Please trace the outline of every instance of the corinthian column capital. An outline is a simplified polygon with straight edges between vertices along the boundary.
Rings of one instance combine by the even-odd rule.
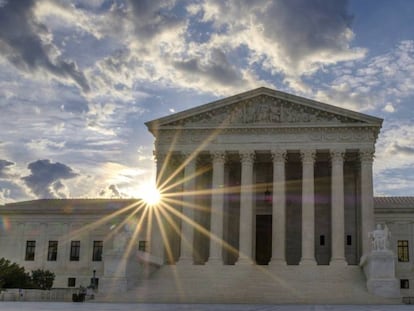
[[[210,154],[213,162],[220,163],[224,163],[225,161],[225,152],[223,151],[210,151]]]
[[[244,150],[239,152],[240,158],[242,163],[249,163],[253,164],[255,157],[255,152],[252,150]]]
[[[359,157],[361,162],[372,162],[374,157],[374,149],[372,148],[368,148],[366,149],[360,149],[359,152]]]
[[[287,158],[287,151],[283,149],[273,149],[271,150],[272,160],[275,162],[279,162],[283,163],[286,162]]]
[[[315,161],[316,155],[316,151],[312,149],[304,149],[306,150],[301,150],[301,158],[303,163],[313,164]]]
[[[330,151],[331,160],[332,164],[338,164],[343,162],[345,154],[345,150],[341,149],[334,149]]]

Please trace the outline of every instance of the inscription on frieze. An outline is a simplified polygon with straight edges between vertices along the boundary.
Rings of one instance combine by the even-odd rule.
[[[354,123],[359,121],[347,117],[309,107],[265,95],[260,96],[234,104],[219,108],[164,125],[169,126],[214,125],[228,125],[259,124],[296,123],[316,123],[320,122],[339,123]]]

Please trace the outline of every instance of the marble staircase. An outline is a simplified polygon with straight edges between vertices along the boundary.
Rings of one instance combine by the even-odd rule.
[[[401,299],[388,299],[374,296],[367,291],[365,276],[359,266],[291,266],[279,265],[263,266],[246,264],[230,266],[218,265],[167,265],[161,267],[146,279],[140,280],[135,288],[123,293],[109,294],[105,296],[98,294],[96,300],[101,301],[145,302],[162,303],[263,303],[278,304],[295,303],[312,304],[396,304],[401,303]]]

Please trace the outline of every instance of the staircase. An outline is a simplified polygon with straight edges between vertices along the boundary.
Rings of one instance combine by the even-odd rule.
[[[304,304],[399,304],[401,299],[387,299],[371,295],[367,292],[365,276],[359,266],[276,266],[240,265],[231,266],[221,265],[167,265],[161,267],[147,278],[140,280],[135,288],[123,293],[116,293],[104,296],[100,293],[97,297],[97,301],[126,302],[181,303],[249,303],[272,304],[287,304],[291,303]]]

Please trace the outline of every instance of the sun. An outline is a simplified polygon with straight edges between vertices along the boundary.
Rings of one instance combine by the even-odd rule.
[[[161,194],[159,190],[157,189],[155,185],[149,183],[141,187],[140,192],[140,197],[146,204],[150,206],[157,205],[161,200]]]

